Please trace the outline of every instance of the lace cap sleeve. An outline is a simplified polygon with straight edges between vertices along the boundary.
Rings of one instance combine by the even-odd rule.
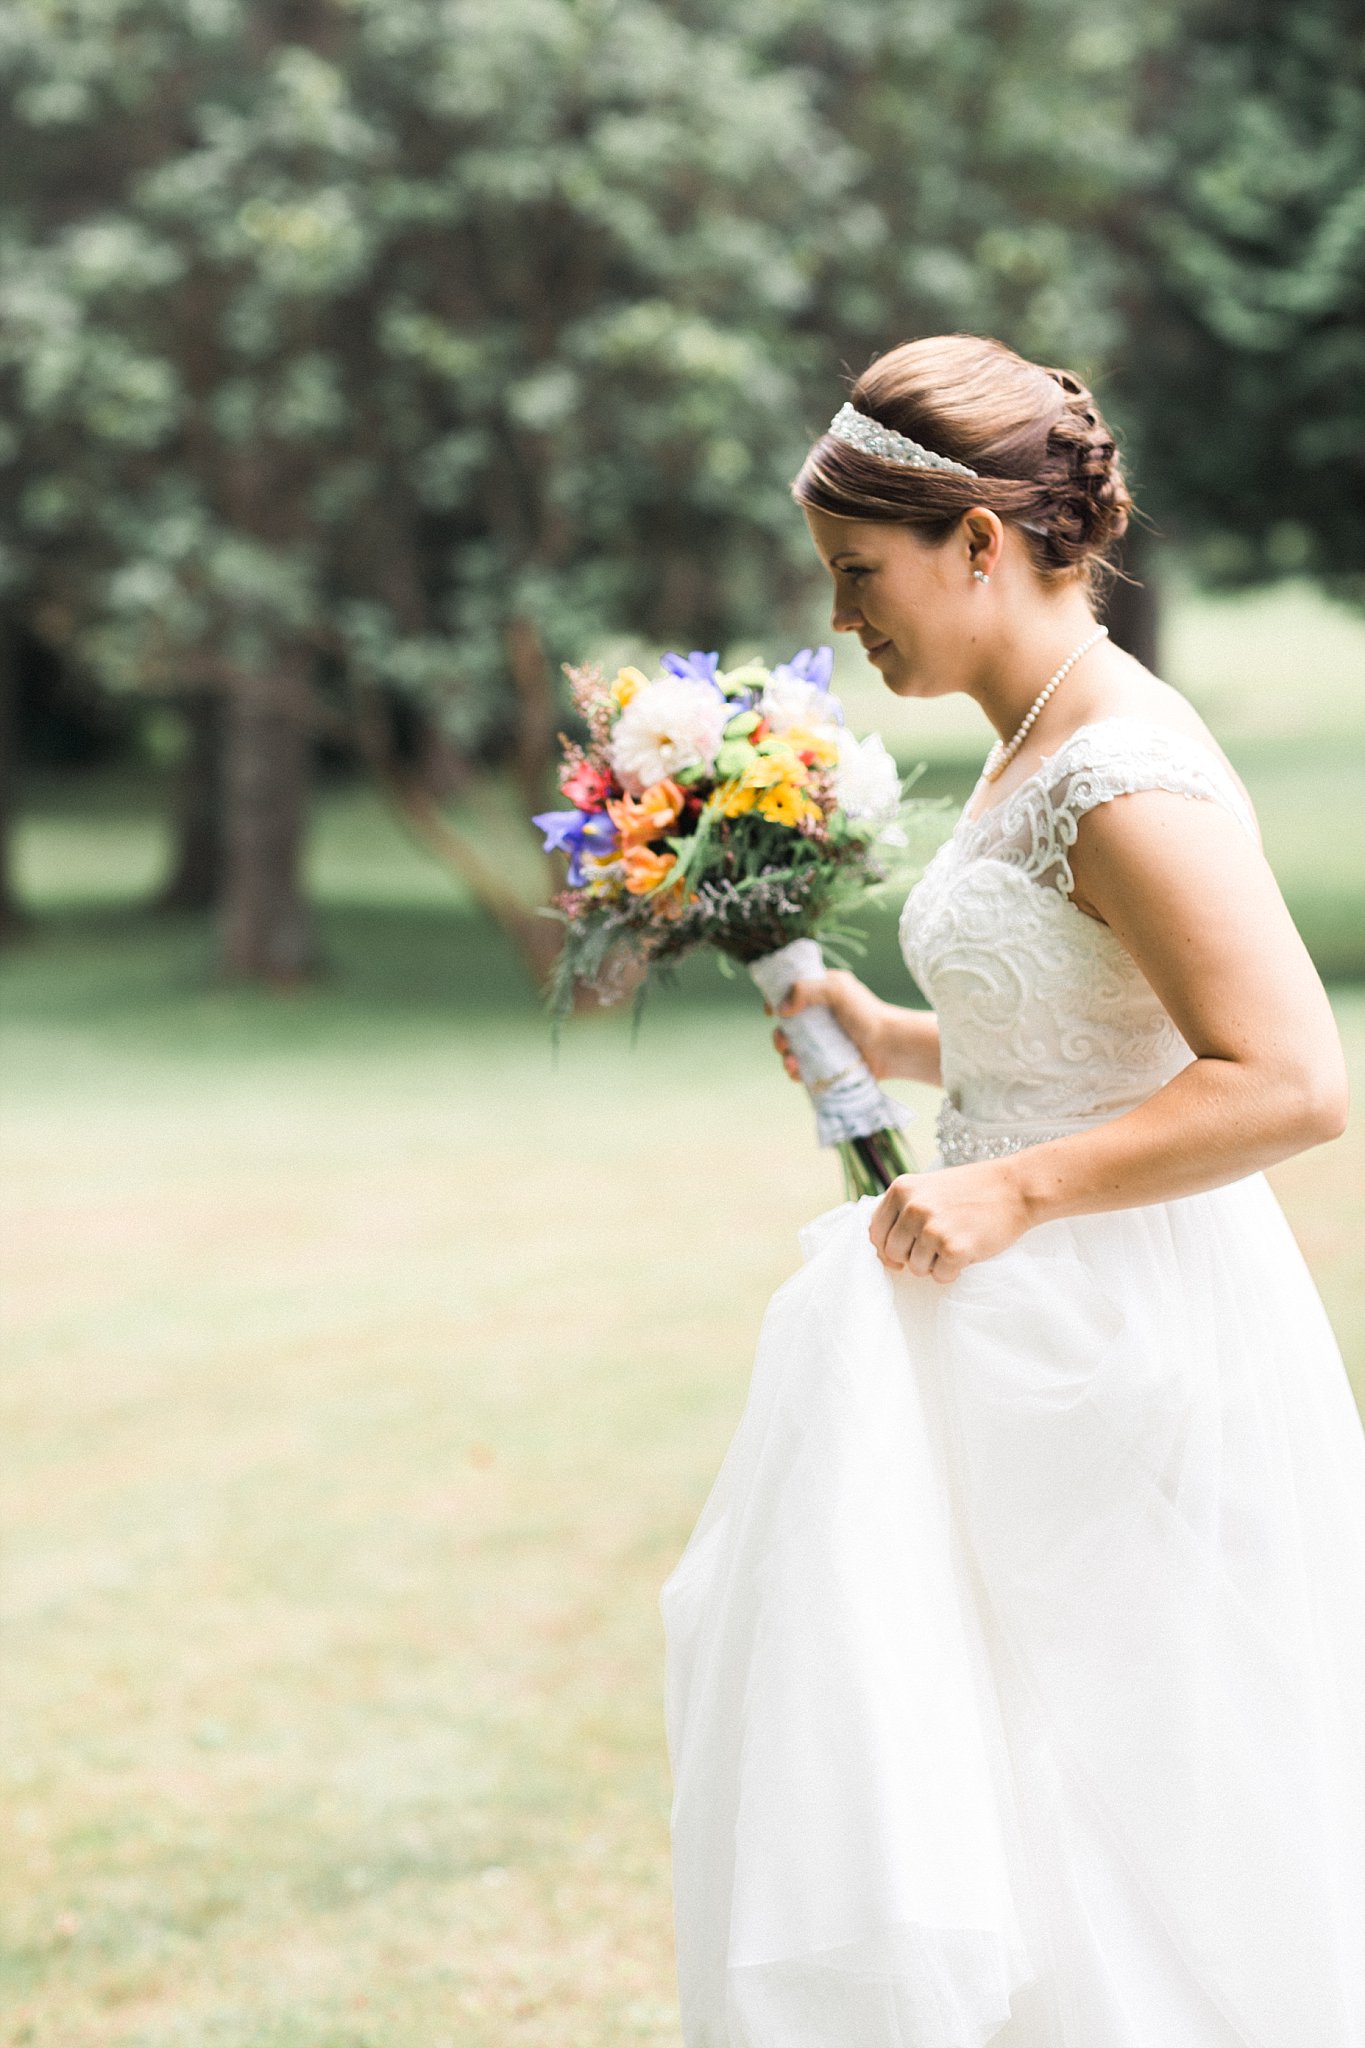
[[[1078,730],[1052,760],[1046,783],[1056,859],[1048,878],[1062,893],[1070,894],[1074,885],[1068,857],[1080,820],[1094,808],[1118,796],[1148,790],[1161,790],[1219,803],[1235,817],[1255,843],[1260,843],[1256,822],[1243,795],[1217,755],[1205,744],[1175,729],[1128,717],[1113,717]]]

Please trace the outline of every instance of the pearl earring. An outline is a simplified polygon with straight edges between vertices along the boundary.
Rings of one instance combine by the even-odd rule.
[[[974,578],[984,584],[989,581],[989,573],[981,571],[979,568],[973,571]]]

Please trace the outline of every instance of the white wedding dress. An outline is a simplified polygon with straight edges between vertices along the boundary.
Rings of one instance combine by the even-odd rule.
[[[801,1233],[805,1262],[769,1303],[743,1417],[684,1552],[662,1589],[679,1989],[686,2048],[1249,2048],[1365,2048],[1365,1438],[1320,1297],[1266,1179],[1256,1172],[1214,1192],[1042,1224],[947,1286],[883,1269],[866,1237],[871,1199],[836,1207]],[[900,927],[906,961],[939,1016],[945,1094],[937,1165],[984,1157],[1123,1114],[1193,1057],[1114,934],[1071,903],[1068,852],[1085,811],[1120,795],[1157,788],[1223,804],[1255,835],[1246,803],[1215,753],[1169,728],[1121,716],[1085,725],[1001,804],[957,828],[908,898]]]

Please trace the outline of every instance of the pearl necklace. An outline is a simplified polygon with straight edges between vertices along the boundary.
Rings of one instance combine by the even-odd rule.
[[[1102,625],[1077,646],[1056,671],[1036,697],[1009,743],[997,740],[991,749],[982,772],[982,779],[988,782],[996,780],[1019,750],[1042,709],[1071,668],[1085,652],[1108,634],[1108,626]]]

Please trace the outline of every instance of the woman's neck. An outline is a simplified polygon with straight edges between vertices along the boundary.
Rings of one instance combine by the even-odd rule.
[[[1003,637],[984,657],[966,692],[978,702],[1002,740],[1012,739],[1040,692],[1075,649],[1097,632],[1098,622],[1086,601],[1078,594],[1071,600],[1030,619],[1026,626]],[[1069,688],[1080,669],[1092,660],[1094,647],[1069,671],[1040,714],[1033,731],[1057,721],[1057,708],[1064,696],[1076,694]],[[1067,707],[1061,703],[1060,716],[1063,727],[1067,724]]]

